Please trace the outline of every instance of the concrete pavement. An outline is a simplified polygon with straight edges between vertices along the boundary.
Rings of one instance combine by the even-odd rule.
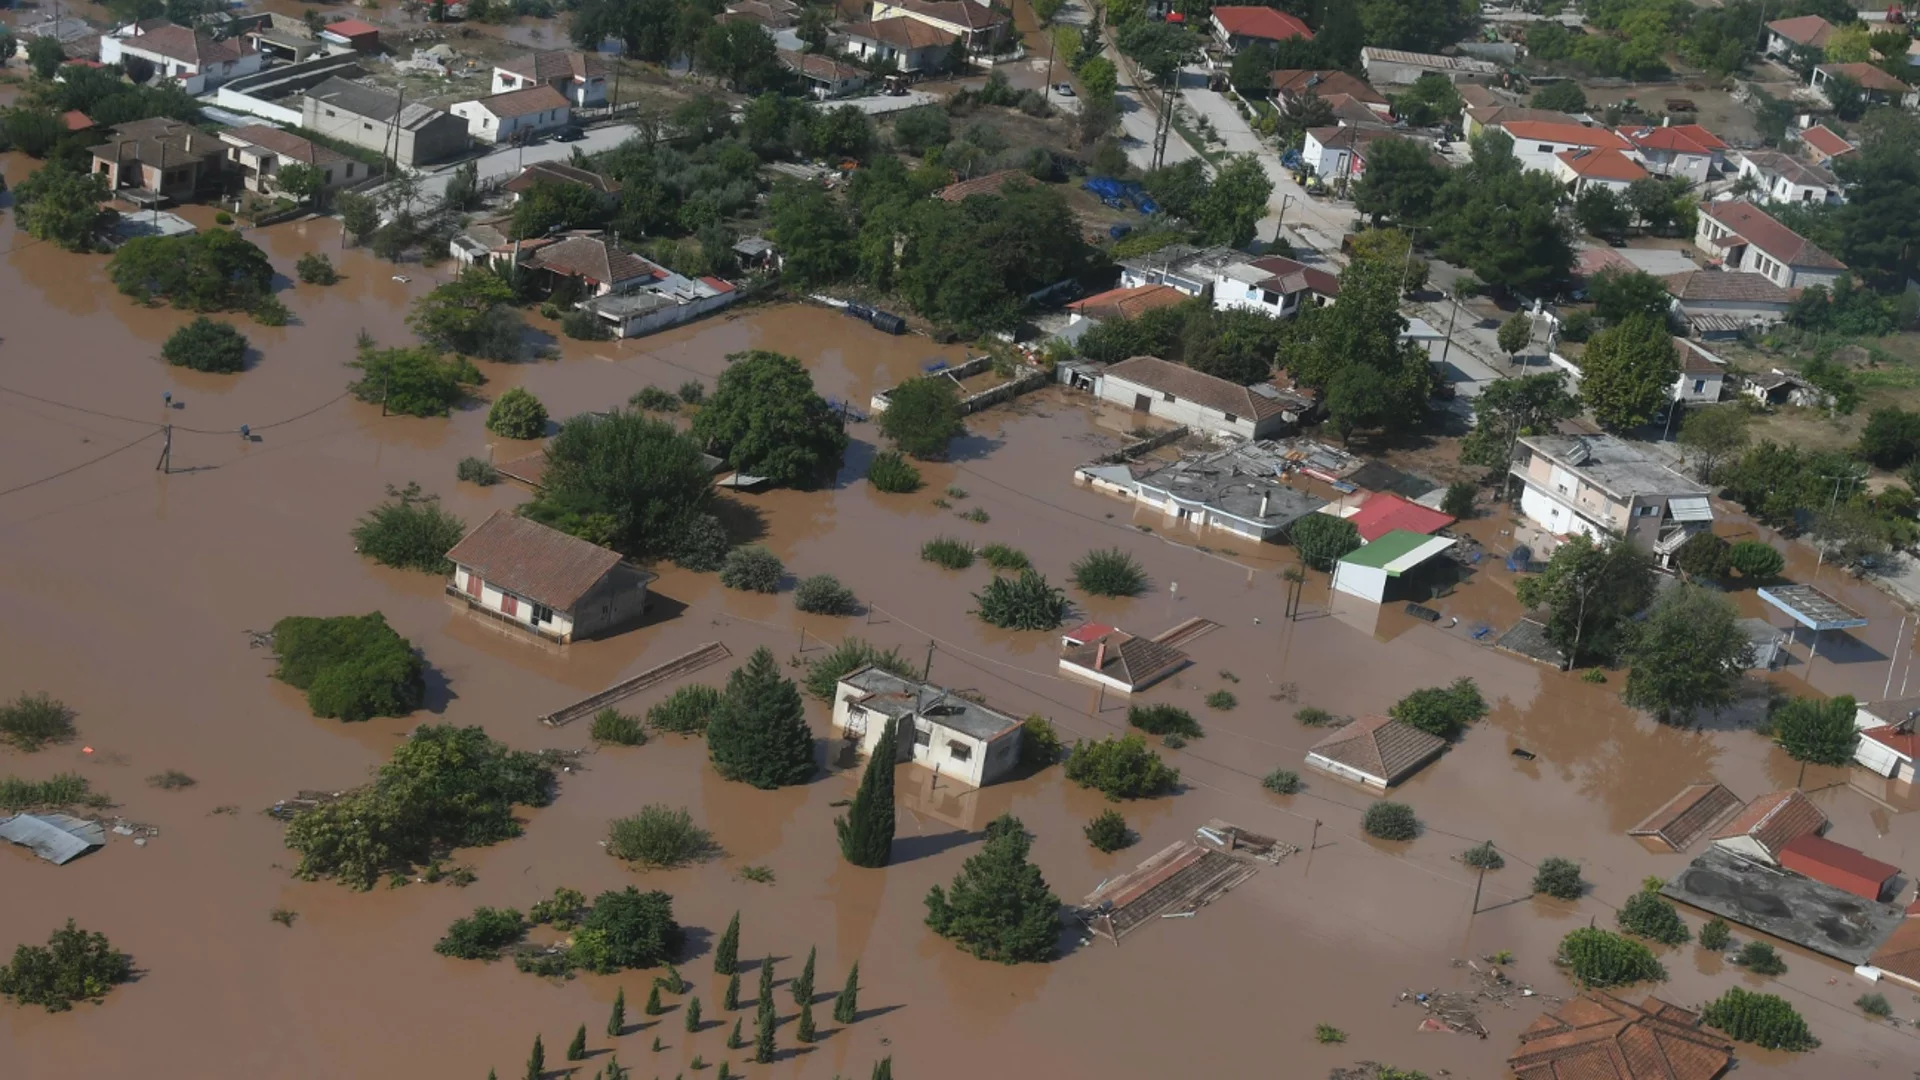
[[[1351,205],[1311,198],[1292,178],[1270,143],[1254,132],[1226,95],[1206,88],[1204,74],[1197,66],[1184,73],[1198,79],[1200,85],[1182,90],[1182,102],[1207,121],[1230,153],[1254,153],[1274,185],[1269,204],[1271,212],[1260,234],[1270,238],[1283,222],[1287,229],[1307,246],[1323,252],[1337,251],[1342,237],[1352,230],[1356,215]]]

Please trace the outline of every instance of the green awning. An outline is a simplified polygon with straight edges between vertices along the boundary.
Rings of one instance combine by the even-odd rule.
[[[1398,576],[1439,554],[1455,543],[1452,538],[1429,536],[1407,530],[1394,530],[1344,556],[1339,562],[1355,566],[1383,570],[1390,576]]]

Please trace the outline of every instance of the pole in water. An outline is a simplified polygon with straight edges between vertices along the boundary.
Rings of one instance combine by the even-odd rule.
[[[1471,914],[1477,915],[1479,908],[1486,869],[1484,865],[1479,868]],[[1487,843],[1491,848],[1491,840]]]
[[[922,681],[927,681],[930,677],[931,664],[936,644],[935,640],[930,639],[927,649],[927,656],[923,672]]]
[[[156,469],[170,475],[171,428],[171,424],[164,426],[164,438],[163,447],[156,465]]]

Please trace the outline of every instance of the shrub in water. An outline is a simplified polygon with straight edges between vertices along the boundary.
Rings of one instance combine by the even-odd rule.
[[[610,340],[615,336],[612,328],[591,312],[584,309],[577,308],[565,313],[561,319],[561,330],[566,336],[577,340],[600,341]]]
[[[1058,627],[1071,609],[1063,590],[1051,586],[1041,574],[1029,568],[1015,577],[995,576],[981,592],[973,594],[977,605],[975,612],[983,621],[1002,629],[1019,630],[1050,630]]]
[[[671,556],[675,564],[682,568],[699,572],[711,572],[721,569],[732,547],[731,541],[717,517],[709,513],[699,513],[692,516],[674,545]]]
[[[1047,718],[1034,714],[1024,720],[1020,754],[1022,767],[1034,769],[1046,767],[1058,762],[1065,748],[1054,726]]]
[[[1724,951],[1730,943],[1730,926],[1724,919],[1715,917],[1703,925],[1699,934],[1698,943],[1703,948],[1714,951]]]
[[[64,742],[74,737],[73,714],[64,704],[43,693],[23,694],[0,708],[0,740],[24,752],[36,751],[46,744]]]
[[[1075,587],[1094,595],[1109,597],[1137,596],[1146,589],[1147,576],[1136,560],[1118,548],[1090,551],[1072,565],[1070,580]]]
[[[993,543],[985,546],[981,552],[981,556],[988,565],[996,571],[1010,572],[1023,570],[1030,567],[1030,561],[1024,552],[1001,543]]]
[[[670,412],[678,410],[679,402],[673,393],[654,386],[645,386],[630,396],[629,403],[639,409],[646,411],[656,411]]]
[[[1880,1018],[1886,1018],[1891,1016],[1892,1011],[1890,1003],[1884,995],[1876,993],[1864,994],[1855,1001],[1856,1006],[1869,1015]]]
[[[594,716],[589,735],[595,742],[631,746],[645,744],[646,737],[642,724],[638,718],[621,712],[611,707],[600,709]]]
[[[490,462],[479,457],[469,456],[461,460],[457,465],[456,474],[458,480],[472,482],[479,486],[490,486],[498,482],[499,476],[498,472]]]
[[[897,451],[885,451],[876,455],[870,465],[867,479],[874,488],[884,493],[908,493],[918,489],[922,483],[921,473]]]
[[[70,917],[63,928],[50,935],[47,946],[18,945],[10,963],[0,967],[0,993],[23,1005],[41,1005],[49,1012],[68,1011],[75,1002],[100,999],[114,986],[129,980],[132,975],[131,958],[115,950],[104,935],[80,930]]]
[[[1585,887],[1578,864],[1561,857],[1548,857],[1538,865],[1532,884],[1532,891],[1563,900],[1575,900],[1579,898]]]
[[[1229,711],[1237,706],[1237,698],[1233,693],[1225,689],[1221,689],[1208,694],[1205,699],[1206,706],[1221,711]]]
[[[1494,846],[1493,842],[1489,841],[1467,849],[1460,858],[1467,865],[1477,869],[1498,870],[1504,867],[1504,858]]]
[[[1076,742],[1067,760],[1065,772],[1068,779],[1082,786],[1101,791],[1111,800],[1157,796],[1172,789],[1178,781],[1179,771],[1164,764],[1139,735],[1130,734],[1094,742],[1082,740]]]
[[[658,730],[681,734],[698,734],[704,732],[710,717],[721,701],[721,690],[704,684],[690,684],[677,689],[665,699],[650,708],[647,714],[647,723]]]
[[[386,566],[444,575],[452,569],[445,555],[465,535],[466,527],[462,520],[441,507],[437,496],[423,495],[417,483],[411,483],[404,489],[388,488],[389,499],[368,512],[351,532],[357,551]]]
[[[1643,890],[1630,897],[1617,914],[1618,925],[1626,932],[1670,946],[1677,946],[1689,940],[1691,935],[1673,904],[1661,897],[1656,891]]]
[[[1489,709],[1473,679],[1462,676],[1446,688],[1424,688],[1410,693],[1389,709],[1389,716],[1412,727],[1450,740],[1458,736],[1468,724],[1484,717]]]
[[[1758,941],[1749,941],[1736,953],[1733,962],[1757,974],[1769,976],[1777,976],[1786,972],[1787,966],[1772,945]]]
[[[1568,968],[1575,981],[1588,988],[1606,988],[1644,981],[1666,979],[1666,971],[1646,945],[1615,933],[1595,928],[1580,928],[1569,933],[1560,944],[1556,962]]]
[[[696,380],[688,380],[679,387],[678,394],[679,399],[689,405],[701,403],[706,395],[706,389],[703,383]]]
[[[501,949],[519,941],[525,932],[521,913],[515,909],[477,907],[471,916],[454,920],[446,934],[434,946],[434,951],[442,955],[460,959],[496,960]]]
[[[1405,841],[1413,839],[1419,832],[1419,823],[1411,807],[1404,804],[1389,802],[1377,802],[1369,806],[1362,819],[1362,828],[1370,835],[1380,839],[1392,841]]]
[[[720,571],[720,581],[726,588],[770,594],[777,592],[784,573],[784,566],[776,555],[764,547],[754,545],[734,549],[727,554]]]
[[[380,613],[363,616],[341,616],[329,618],[289,617],[276,622],[272,631],[279,663],[274,676],[306,692],[313,715],[359,722],[376,716],[405,716],[418,708],[424,695],[424,664],[406,639],[390,628]]]
[[[162,356],[170,365],[187,367],[201,372],[232,373],[243,370],[248,344],[246,337],[230,324],[200,316],[171,334],[162,347]]]
[[[504,438],[527,440],[541,437],[545,432],[549,414],[537,397],[523,388],[514,387],[501,394],[492,404],[485,422],[486,429]]]
[[[1817,1048],[1821,1043],[1811,1033],[1804,1020],[1789,1003],[1777,995],[1752,992],[1736,986],[1708,1005],[1700,1016],[1704,1024],[1722,1031],[1735,1040],[1754,1044],[1766,1049],[1805,1051]]]
[[[1111,853],[1129,845],[1131,838],[1131,833],[1123,816],[1115,810],[1106,810],[1090,821],[1083,831],[1092,846],[1103,853]]]
[[[309,284],[330,285],[337,283],[338,275],[326,254],[316,252],[302,255],[296,263],[296,274],[300,282]]]
[[[1128,712],[1128,724],[1151,734],[1162,735],[1177,734],[1187,737],[1198,738],[1204,735],[1201,725],[1185,710],[1166,704],[1155,704],[1144,706],[1130,706]]]
[[[1329,726],[1343,719],[1320,708],[1308,706],[1297,709],[1295,719],[1304,725],[1312,727]]]
[[[671,808],[663,804],[654,804],[629,817],[615,819],[609,823],[608,852],[616,857],[655,869],[678,866],[700,859],[711,851],[713,846],[710,834],[694,824],[688,810]]]
[[[1299,773],[1284,769],[1276,769],[1265,776],[1262,780],[1262,786],[1267,790],[1277,794],[1290,795],[1298,792],[1302,786]]]
[[[828,573],[809,577],[799,582],[794,591],[794,604],[797,609],[805,613],[832,615],[847,615],[855,613],[858,607],[854,592]]]
[[[945,568],[955,570],[968,568],[974,560],[974,551],[967,543],[942,536],[926,542],[921,549],[921,559]]]

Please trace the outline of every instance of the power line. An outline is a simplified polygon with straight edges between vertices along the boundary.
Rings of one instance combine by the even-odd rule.
[[[63,477],[119,454],[155,436],[160,432],[157,428],[104,454],[42,478],[0,491],[0,497],[14,494]]]

